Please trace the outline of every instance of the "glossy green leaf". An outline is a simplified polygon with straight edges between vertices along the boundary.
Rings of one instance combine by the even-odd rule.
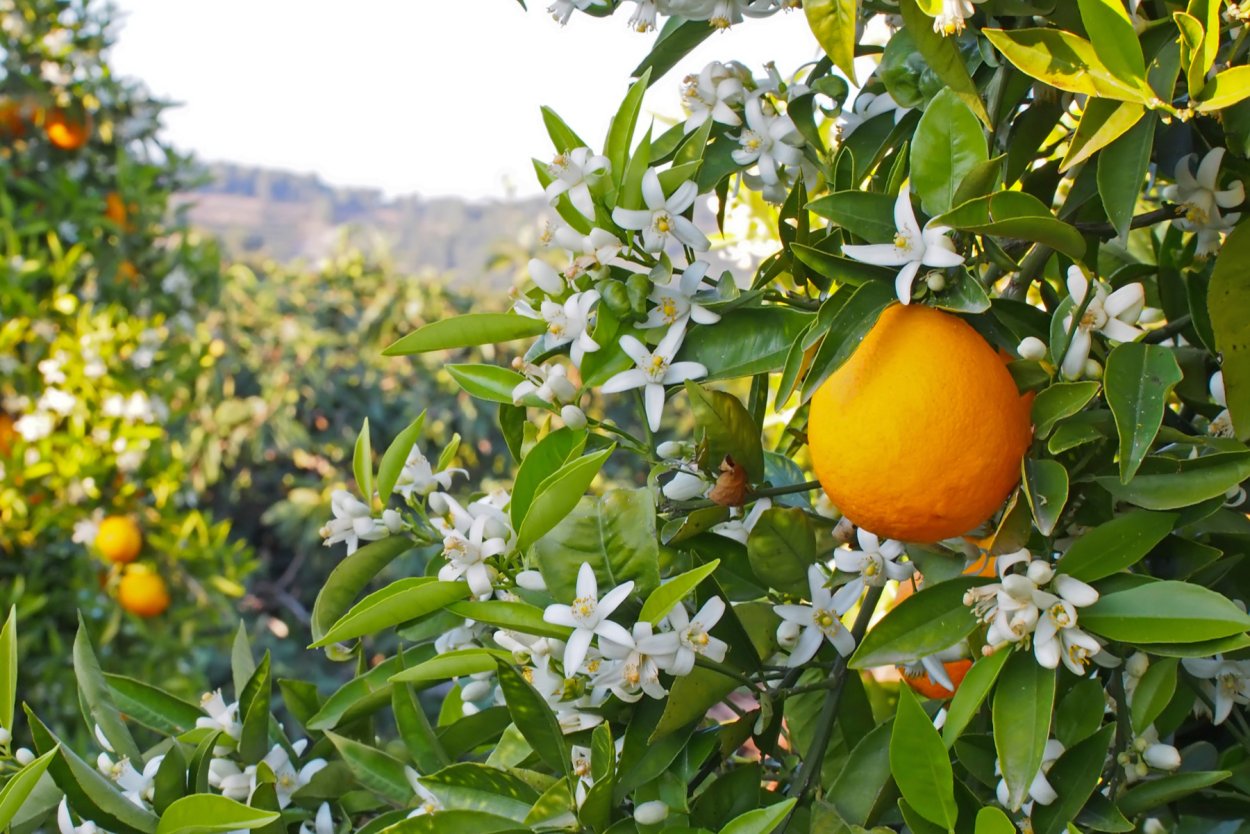
[[[1161,658],[1153,661],[1133,691],[1130,702],[1132,727],[1137,734],[1141,734],[1152,725],[1169,703],[1175,693],[1177,681],[1178,658]]]
[[[445,680],[456,677],[478,674],[494,670],[498,659],[511,660],[511,652],[478,648],[450,651],[393,674],[390,679],[396,682],[420,683]]]
[[[383,751],[349,738],[327,731],[325,736],[332,742],[353,775],[362,786],[393,802],[404,804],[412,797],[414,792],[405,775],[403,763]]]
[[[1243,313],[1250,308],[1250,272],[1244,266],[1250,262],[1250,225],[1242,224],[1229,233],[1219,251],[1209,286],[1207,301],[1209,315],[1215,338],[1215,346],[1221,355],[1227,405],[1237,439],[1250,441],[1250,318]]]
[[[942,89],[929,103],[916,128],[910,152],[910,176],[912,189],[919,195],[924,212],[937,215],[952,209],[954,195],[960,184],[976,166],[988,160],[987,147],[981,124],[970,108],[950,89]]]
[[[353,473],[358,489],[366,504],[371,505],[374,492],[374,482],[371,444],[368,418],[365,418],[355,443],[352,464]]]
[[[897,231],[894,220],[895,198],[887,194],[863,191],[849,190],[835,192],[807,203],[808,210],[829,220],[870,243],[883,243],[892,241]]]
[[[534,497],[518,528],[516,547],[523,551],[547,534],[575,509],[615,447],[610,446],[605,449],[568,462],[539,485],[535,492]]]
[[[601,592],[630,580],[635,582],[634,594],[644,597],[659,585],[659,552],[652,492],[644,488],[636,490],[623,489],[611,490],[601,497],[585,497],[574,511],[534,545],[533,553],[550,593],[558,600],[571,600],[575,597],[576,577],[581,564],[586,561],[594,568]]]
[[[240,621],[231,646],[231,667],[232,679],[236,693],[242,692],[247,681],[255,671],[256,663],[245,623]]]
[[[1058,219],[1036,197],[1021,191],[1002,191],[964,203],[934,219],[931,223],[950,226],[955,229],[1001,238],[1012,238],[1042,243],[1077,260],[1083,259],[1086,247],[1085,239],[1076,228]]]
[[[1036,395],[1031,408],[1032,419],[1034,424],[1034,437],[1041,440],[1048,436],[1056,423],[1081,411],[1093,398],[1099,390],[1099,383],[1091,381],[1063,382],[1056,383],[1041,391]]]
[[[804,3],[804,9],[810,29],[818,42],[835,66],[843,72],[852,83],[856,83],[857,76],[854,65],[855,49],[859,19],[859,0],[810,0]]]
[[[1080,14],[1091,39],[1094,51],[1105,67],[1118,79],[1127,86],[1135,86],[1143,82],[1145,77],[1145,62],[1138,36],[1123,4],[1118,0],[1079,0]]]
[[[849,359],[875,324],[884,310],[896,301],[895,292],[892,284],[871,282],[854,289],[851,295],[834,316],[827,333],[811,363],[801,389],[801,396],[804,401],[810,399],[817,389]],[[846,287],[838,293],[849,291]]]
[[[1199,113],[1210,113],[1228,108],[1250,97],[1250,66],[1241,65],[1227,68],[1218,73],[1204,85],[1201,95],[1196,103],[1195,108]]]
[[[1121,812],[1130,818],[1217,784],[1227,779],[1232,775],[1230,771],[1194,771],[1165,775],[1155,780],[1140,783],[1126,792],[1119,800],[1117,804]]]
[[[446,809],[473,810],[510,818],[519,822],[525,819],[531,807],[539,798],[538,792],[518,776],[508,772],[474,763],[459,763],[450,766],[436,773],[422,777],[421,783],[438,798]]]
[[[11,606],[7,619],[0,629],[0,726],[12,732],[14,724],[18,670],[17,639],[17,621],[16,606]]]
[[[129,677],[106,673],[104,677],[111,691],[113,701],[119,711],[129,718],[159,732],[175,735],[194,728],[197,719],[205,713],[196,705],[183,700],[153,685]]]
[[[542,106],[540,110],[543,122],[551,139],[556,152],[562,154],[579,147],[586,147],[587,143],[579,137],[553,109],[547,106]]]
[[[649,84],[654,84],[684,57],[714,33],[715,29],[703,21],[683,19],[674,15],[667,21],[655,43],[645,58],[631,73],[632,77],[638,78],[650,71]]]
[[[768,834],[776,829],[787,818],[797,801],[794,797],[781,802],[747,812],[733,819],[721,829],[720,834]]]
[[[1038,530],[1044,535],[1050,535],[1054,530],[1067,503],[1069,488],[1069,480],[1067,471],[1064,466],[1055,460],[1047,458],[1036,459],[1027,457],[1023,462],[1023,484]]]
[[[889,757],[893,719],[874,727],[856,744],[841,771],[833,781],[827,793],[828,799],[847,823],[860,826],[870,825],[885,806],[891,803],[897,792],[892,780]]]
[[[572,632],[570,628],[549,623],[544,620],[542,609],[521,601],[487,600],[469,600],[454,603],[447,606],[447,610],[455,615],[500,628],[514,630],[533,635],[566,640]]]
[[[563,466],[579,457],[583,452],[587,438],[586,431],[575,431],[566,427],[552,432],[544,437],[526,454],[517,471],[509,507],[510,516],[514,529],[519,528],[540,485]]]
[[[1127,483],[1132,479],[1149,450],[1162,423],[1164,409],[1170,392],[1183,377],[1173,352],[1165,347],[1133,342],[1119,345],[1112,350],[1107,360],[1103,381],[1107,401],[1114,417],[1120,441],[1119,449],[1120,483]]]
[[[713,560],[669,579],[650,593],[646,599],[638,616],[638,621],[658,624],[680,601],[684,599],[705,579],[714,572],[720,564],[720,560]]]
[[[448,604],[469,597],[468,585],[463,582],[443,582],[425,576],[399,580],[367,596],[333,624],[322,638],[310,646],[316,648],[374,633],[442,609]]]
[[[698,362],[708,368],[708,376],[699,381],[734,378],[776,371],[782,366],[791,344],[809,323],[812,315],[786,308],[771,306],[759,308],[741,308],[728,313],[713,327],[700,327],[689,331],[677,360]]]
[[[458,834],[458,832],[472,832],[476,834],[523,834],[532,830],[527,826],[522,826],[514,819],[480,811],[456,809],[444,809],[435,814],[426,814],[408,818],[403,816],[407,811],[401,812],[401,820],[384,829],[386,834]]]
[[[1034,834],[1062,834],[1081,809],[1098,786],[1107,754],[1115,732],[1115,724],[1109,724],[1063,753],[1050,768],[1047,777],[1059,798],[1049,805],[1035,804],[1032,816],[1034,824]]]
[[[433,772],[451,763],[451,760],[430,723],[421,705],[410,686],[396,683],[391,689],[392,710],[399,733],[418,772],[426,773]]]
[[[1104,99],[1090,99],[1083,110],[1075,132],[1072,136],[1068,150],[1060,166],[1061,171],[1067,171],[1114,142],[1141,121],[1146,111],[1142,104],[1134,102],[1121,102]],[[1140,182],[1133,185],[1134,192],[1139,190]]]
[[[988,125],[990,120],[977,86],[970,73],[955,39],[946,37],[936,32],[929,18],[914,0],[901,0],[899,6],[904,22],[905,30],[909,33],[925,63],[938,77],[948,89],[952,90],[974,113],[980,121]]]
[[[1166,510],[1182,508],[1222,495],[1250,476],[1250,453],[1238,451],[1214,454],[1190,459],[1147,457],[1135,477],[1126,485],[1114,476],[1096,477],[1096,482],[1116,498],[1147,509]]]
[[[1116,229],[1119,238],[1126,238],[1149,167],[1157,120],[1152,115],[1138,121],[1129,129],[1107,146],[1098,158],[1096,176],[1099,194],[1108,218]],[[1124,103],[1123,107],[1133,106]]]
[[[748,536],[747,551],[752,571],[764,586],[800,596],[809,593],[808,568],[816,562],[816,532],[808,515],[803,509],[774,506],[763,512]]]
[[[512,313],[476,313],[438,320],[427,324],[398,340],[383,351],[385,356],[396,356],[503,342],[543,335],[546,330],[546,323],[540,319],[532,319]]]
[[[1029,76],[1065,91],[1100,98],[1148,103],[1153,94],[1143,81],[1139,83],[1126,83],[1117,78],[1099,59],[1092,44],[1079,36],[1059,29],[1025,28],[1006,31],[987,27],[981,32],[1015,67]]]
[[[644,94],[650,82],[650,71],[644,71],[630,87],[610,123],[608,132],[604,145],[604,154],[609,162],[610,170],[609,174],[618,188],[622,180]]]
[[[977,659],[969,669],[956,691],[947,708],[947,719],[942,729],[942,737],[946,747],[951,747],[978,712],[990,692],[1011,652],[1004,649]]]
[[[1226,597],[1202,586],[1176,581],[1158,581],[1104,595],[1093,605],[1079,610],[1079,620],[1081,627],[1107,639],[1131,643],[1190,643],[1235,635],[1250,629],[1250,617]]]
[[[280,813],[253,808],[226,797],[209,794],[195,794],[175,800],[161,816],[159,825],[156,830],[157,834],[200,834],[204,832],[223,832],[261,828],[279,819]]]
[[[1009,807],[1016,811],[1028,798],[1028,791],[1041,766],[1046,743],[1049,737],[1056,685],[1056,671],[1039,666],[1031,651],[1013,651],[1001,673],[995,691],[992,706],[995,748],[1009,792]]]
[[[679,677],[674,681],[669,696],[664,702],[664,712],[650,739],[653,743],[703,719],[707,712],[741,685],[738,680],[708,668],[698,666],[690,674]]]
[[[426,413],[424,408],[416,419],[395,437],[382,456],[377,473],[377,491],[384,506],[388,503],[396,483],[406,463],[409,454],[422,435]]]
[[[90,725],[97,727],[118,754],[136,762],[142,760],[142,755],[114,702],[90,641],[84,620],[79,612],[77,630],[72,649],[73,666],[84,715]]]
[[[238,742],[239,755],[248,764],[257,764],[269,751],[270,710],[272,691],[270,671],[271,667],[271,656],[267,651],[238,696],[239,716],[242,726]]]
[[[526,379],[521,374],[510,369],[492,365],[474,364],[451,364],[444,367],[463,390],[477,398],[499,403],[513,404],[512,390]]]
[[[992,806],[985,806],[978,811],[975,823],[974,834],[1011,834],[1017,830],[1009,817],[999,808]]]
[[[869,630],[849,662],[851,668],[860,669],[915,662],[920,658],[951,646],[970,633],[977,626],[977,620],[962,599],[969,588],[986,583],[986,579],[961,577],[924,588],[901,602]]]
[[[379,572],[412,546],[411,540],[404,536],[392,536],[373,542],[367,543],[338,563],[327,578],[314,603],[311,620],[311,630],[314,640],[321,640],[332,626],[348,611],[352,604]]]
[[[571,771],[570,752],[565,744],[563,734],[556,716],[546,701],[509,661],[500,660],[497,665],[499,683],[508,709],[514,723],[525,739],[548,767],[569,778]]]
[[[905,686],[899,688],[898,706],[890,742],[890,765],[895,781],[908,804],[925,819],[948,830],[954,830],[958,815],[958,808],[955,802],[953,772],[948,752],[932,722],[909,687]]]
[[[1088,531],[1076,539],[1056,565],[1057,572],[1066,574],[1086,582],[1092,582],[1134,565],[1165,538],[1177,521],[1177,514],[1138,511],[1121,515]]]
[[[700,441],[706,450],[701,461],[704,469],[715,472],[726,455],[746,470],[748,477],[755,483],[764,476],[764,462],[760,434],[760,428],[739,399],[731,393],[711,390],[689,379],[685,384]]]
[[[59,747],[54,746],[52,749],[30,762],[8,777],[0,791],[0,830],[7,830],[11,822],[20,810],[59,751]]]

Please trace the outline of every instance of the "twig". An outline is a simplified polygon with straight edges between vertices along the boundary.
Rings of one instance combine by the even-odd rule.
[[[1159,329],[1148,332],[1141,342],[1152,344],[1160,343],[1178,334],[1191,324],[1192,318],[1190,314],[1184,314],[1170,321],[1165,325]]]
[[[1175,219],[1181,212],[1181,207],[1176,205],[1170,205],[1132,217],[1128,228],[1134,229],[1152,225],[1156,223]],[[1118,234],[1118,230],[1110,222],[1100,223],[1085,222],[1073,224],[1079,231],[1109,237]]]
[[[1020,270],[1010,279],[1008,286],[1002,294],[1005,299],[1021,300],[1025,298],[1029,287],[1040,274],[1046,262],[1053,253],[1052,248],[1038,243],[1021,262]]]

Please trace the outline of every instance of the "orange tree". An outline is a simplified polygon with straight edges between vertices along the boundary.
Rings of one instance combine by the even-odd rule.
[[[176,691],[197,692],[214,633],[227,638],[231,628],[213,623],[240,595],[252,561],[245,547],[228,540],[228,527],[201,512],[188,481],[191,464],[177,440],[198,395],[194,382],[221,352],[200,320],[218,295],[219,269],[214,250],[190,240],[182,227],[167,222],[167,196],[190,180],[186,163],[155,138],[161,106],[136,85],[113,76],[107,61],[108,19],[86,3],[31,1],[4,5],[0,35],[0,255],[0,601],[17,607],[26,622],[22,644],[30,698],[50,704],[49,721],[63,726],[74,699],[73,677],[64,664],[78,609],[101,635],[105,654],[126,657],[127,674],[165,682]]]
[[[596,146],[544,110],[555,153],[536,173],[563,222],[550,234],[560,268],[536,259],[512,311],[432,320],[389,346],[390,356],[520,342],[522,363],[449,365],[448,371],[474,399],[494,404],[515,467],[508,488],[471,479],[451,446],[424,441],[425,413],[375,453],[368,425],[354,443],[354,491],[336,491],[321,538],[344,551],[311,612],[312,646],[356,663],[357,677],[324,701],[303,685],[282,687],[312,745],[292,744],[267,722],[268,665],[236,651],[238,704],[210,697],[193,717],[201,727],[139,752],[81,651],[80,688],[110,747],[144,757],[110,785],[40,731],[9,796],[32,795],[41,766],[66,798],[63,823],[154,833],[198,826],[423,831],[927,831],[1204,830],[1245,818],[1249,686],[1245,490],[1250,471],[1250,365],[1245,356],[1250,236],[1243,222],[1250,8],[1217,0],[1047,3],[1024,0],[807,0],[802,6],[825,55],[791,76],[715,62],[681,82],[690,118],[666,131],[638,126],[645,90],[714,30],[797,5],[769,0],[639,0],[629,23],[661,34]],[[714,216],[740,188],[775,204],[776,250],[745,280],[710,266]],[[643,426],[635,431],[591,408],[592,397],[635,405]],[[555,0],[556,18],[616,12],[615,1]],[[374,590],[373,579],[404,556],[424,566]],[[600,477],[611,459],[647,476],[643,486]],[[676,403],[687,403],[696,428],[673,430]]]

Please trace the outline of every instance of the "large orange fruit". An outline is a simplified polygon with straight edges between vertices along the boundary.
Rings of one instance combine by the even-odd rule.
[[[128,569],[118,585],[118,598],[121,605],[126,611],[145,618],[157,616],[164,612],[169,606],[170,598],[165,582],[158,574],[144,570]]]
[[[116,564],[126,564],[136,560],[142,548],[142,535],[138,524],[128,516],[110,516],[103,519],[99,526],[95,540],[95,545],[105,559]]]
[[[993,348],[970,326],[960,318],[922,305],[894,305],[886,309],[848,361],[817,390],[811,404],[808,435],[814,469],[829,498],[852,522],[882,537],[929,543],[965,533],[990,518],[1019,480],[1022,460],[1032,438],[1029,405]]]
[[[90,135],[90,128],[89,121],[84,117],[80,117],[62,109],[57,109],[48,112],[45,118],[44,129],[49,141],[57,148],[67,151],[74,151],[83,147],[87,142]]]

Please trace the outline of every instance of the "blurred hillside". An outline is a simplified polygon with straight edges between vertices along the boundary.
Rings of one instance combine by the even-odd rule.
[[[532,248],[549,209],[543,199],[473,202],[453,197],[423,198],[415,195],[389,199],[378,190],[331,186],[313,175],[227,163],[213,163],[202,166],[202,183],[193,192],[176,196],[175,204],[186,209],[189,224],[219,238],[230,255],[251,261],[261,257],[284,263],[301,260],[315,264],[348,246],[388,260],[400,272],[416,275],[436,274],[452,283],[471,278],[476,289],[511,287],[517,265],[510,250]]]

